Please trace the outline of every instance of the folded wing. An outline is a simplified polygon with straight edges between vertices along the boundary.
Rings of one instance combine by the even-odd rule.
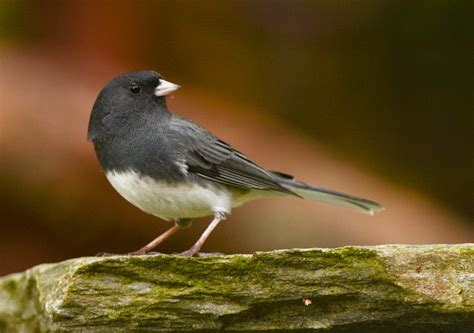
[[[186,156],[186,162],[188,166],[188,172],[192,172],[201,177],[228,185],[246,189],[271,190],[290,194],[294,194],[292,191],[280,185],[273,175],[257,165],[241,153],[233,148],[228,144],[216,138],[208,138],[198,143],[188,150]]]

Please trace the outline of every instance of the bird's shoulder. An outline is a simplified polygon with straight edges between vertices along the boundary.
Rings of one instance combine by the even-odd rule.
[[[182,117],[176,116],[170,121],[169,126],[172,132],[171,136],[175,137],[185,148],[186,157],[191,159],[189,163],[193,163],[206,162],[206,164],[219,164],[233,158],[260,168],[243,154],[232,146],[226,142],[211,133],[206,129]],[[198,156],[199,154],[200,159],[195,160]]]
[[[217,140],[217,138],[206,129],[203,127],[183,117],[173,114],[173,117],[168,121],[167,125],[170,135],[174,136],[179,138],[181,142],[185,142],[187,144],[197,144],[205,140]]]

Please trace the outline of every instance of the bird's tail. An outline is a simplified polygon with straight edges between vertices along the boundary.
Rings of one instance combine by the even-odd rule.
[[[303,198],[333,204],[350,208],[362,213],[370,215],[374,215],[375,212],[381,211],[385,208],[376,202],[355,196],[322,188],[317,187],[295,180],[292,176],[277,172],[271,172],[278,180],[281,185]]]

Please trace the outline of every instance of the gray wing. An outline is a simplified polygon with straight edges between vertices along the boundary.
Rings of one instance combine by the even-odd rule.
[[[187,166],[187,171],[200,177],[206,179],[232,186],[245,189],[271,190],[294,195],[298,195],[293,192],[279,183],[276,177],[253,162],[241,153],[223,141],[214,136],[198,126],[178,118],[175,126],[180,127],[179,131],[182,139],[184,135],[188,144],[185,148],[184,159]]]

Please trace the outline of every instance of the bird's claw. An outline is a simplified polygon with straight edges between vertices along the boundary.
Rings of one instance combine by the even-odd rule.
[[[179,256],[186,257],[193,257],[196,253],[193,248],[190,249],[186,251],[182,251],[184,252],[179,253]]]

